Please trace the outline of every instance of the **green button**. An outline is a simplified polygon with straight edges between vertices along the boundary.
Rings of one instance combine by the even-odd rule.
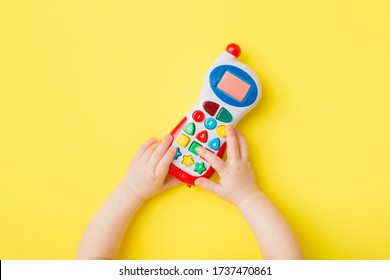
[[[202,145],[198,143],[199,142],[193,141],[190,146],[189,149],[189,151],[196,155],[198,155],[197,151],[196,153],[196,148]]]
[[[191,135],[194,135],[195,131],[195,124],[193,123],[189,123],[183,127],[183,132],[184,130],[187,134]]]
[[[200,174],[202,174],[206,169],[203,162],[199,163],[195,163],[195,167],[194,171]]]
[[[233,119],[232,115],[231,114],[227,109],[223,108],[221,108],[221,109],[218,113],[216,117],[217,120],[227,123],[230,123]]]

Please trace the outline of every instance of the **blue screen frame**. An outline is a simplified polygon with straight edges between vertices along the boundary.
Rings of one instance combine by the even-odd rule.
[[[209,77],[210,86],[215,94],[224,102],[232,106],[239,107],[246,107],[251,105],[257,100],[258,94],[258,89],[254,80],[248,73],[241,69],[237,67],[230,65],[220,65],[213,69]],[[217,86],[222,78],[226,71],[227,71],[234,75],[245,82],[250,85],[250,89],[248,91],[246,96],[242,102],[241,102],[225,93],[225,92],[217,88]]]

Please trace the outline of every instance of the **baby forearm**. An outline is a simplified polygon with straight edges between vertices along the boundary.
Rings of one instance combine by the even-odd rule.
[[[120,246],[127,227],[130,222],[137,211],[145,201],[132,192],[129,187],[122,183],[121,183],[113,191],[92,219],[85,232],[80,243],[77,253],[77,259],[114,259]]]
[[[294,234],[287,222],[278,210],[264,194],[259,191],[257,191],[241,201],[238,205],[239,210],[250,226],[255,234],[257,240],[264,259],[304,259],[301,250]]]

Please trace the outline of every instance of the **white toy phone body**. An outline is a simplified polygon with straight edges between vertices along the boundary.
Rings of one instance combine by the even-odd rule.
[[[209,69],[205,78],[199,99],[188,113],[176,127],[172,130],[171,134],[173,137],[172,145],[176,148],[176,154],[174,159],[171,164],[169,173],[188,185],[194,185],[195,180],[200,177],[204,177],[208,178],[214,173],[214,169],[203,159],[197,154],[196,149],[199,146],[203,146],[214,153],[222,159],[226,148],[226,125],[231,124],[236,125],[241,118],[247,113],[257,104],[261,97],[261,85],[256,73],[246,65],[238,61],[237,58],[240,54],[240,49],[238,45],[230,43],[227,47],[225,52],[220,55]]]

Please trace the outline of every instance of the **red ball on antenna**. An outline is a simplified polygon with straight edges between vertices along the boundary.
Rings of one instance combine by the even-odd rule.
[[[226,51],[231,54],[237,58],[240,56],[241,51],[240,47],[236,44],[234,43],[229,44],[226,48]]]

